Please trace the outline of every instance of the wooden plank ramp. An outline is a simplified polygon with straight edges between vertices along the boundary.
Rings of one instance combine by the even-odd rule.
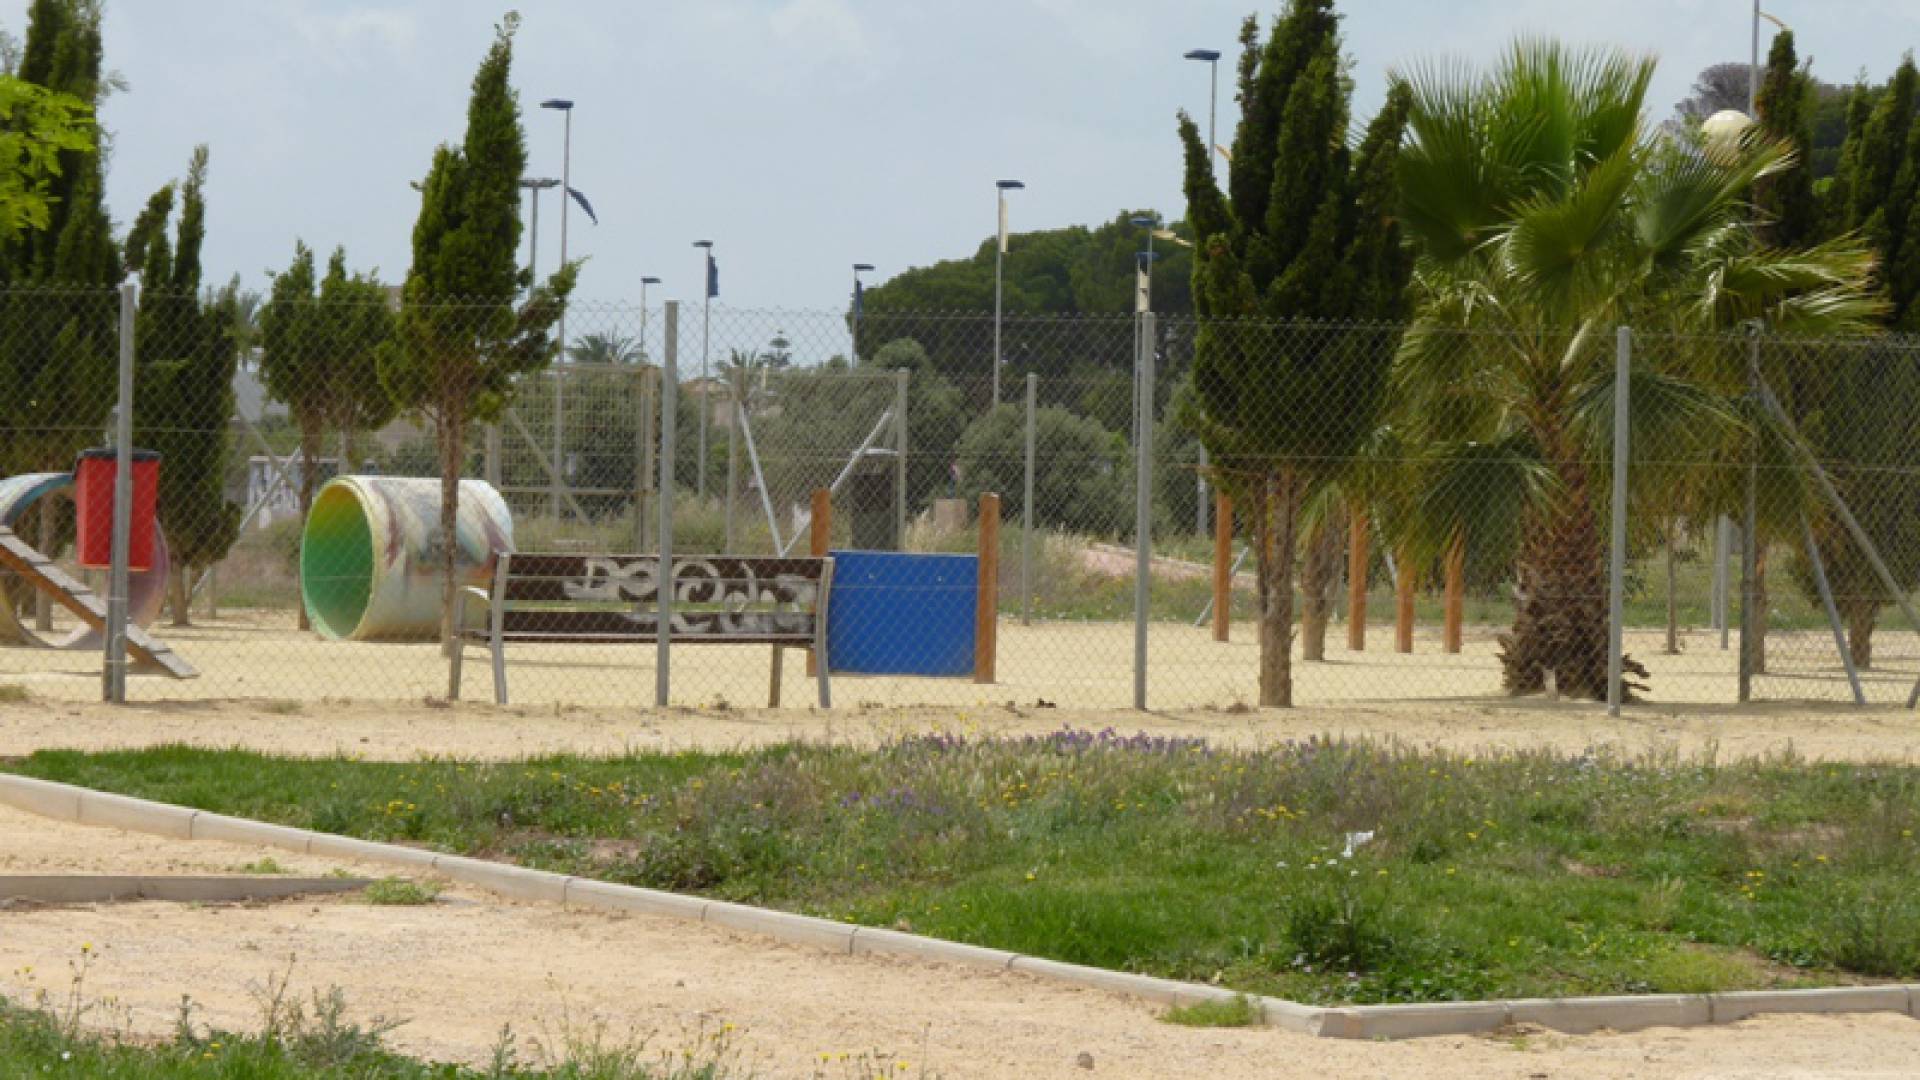
[[[106,606],[85,584],[68,574],[51,560],[22,541],[8,528],[0,527],[0,566],[20,576],[92,627],[104,631],[107,618]],[[151,637],[142,628],[129,624],[126,629],[128,650],[141,665],[157,669],[175,679],[194,679],[199,673],[166,645]]]

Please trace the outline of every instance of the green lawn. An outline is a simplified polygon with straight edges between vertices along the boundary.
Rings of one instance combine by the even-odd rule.
[[[790,746],[746,753],[547,758],[511,764],[276,759],[249,753],[173,749],[95,754],[44,751],[10,766],[29,774],[229,813],[913,931],[1080,963],[1200,980],[1312,1002],[1364,1002],[1798,986],[1920,976],[1920,771],[1908,767],[1565,757],[1534,753],[1479,759],[1362,744],[1312,742],[1241,754],[1182,740],[1066,732],[1020,739],[913,738],[875,750]]]

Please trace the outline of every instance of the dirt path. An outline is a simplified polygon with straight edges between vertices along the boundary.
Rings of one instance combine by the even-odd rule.
[[[1766,1018],[1729,1027],[1572,1038],[1535,1033],[1522,1039],[1455,1038],[1386,1044],[1332,1042],[1266,1030],[1194,1030],[1166,1025],[1147,1006],[1101,993],[1064,988],[1012,974],[973,971],[889,958],[833,956],[683,922],[511,903],[455,886],[444,902],[424,907],[371,907],[345,898],[231,907],[143,903],[0,911],[0,993],[17,998],[40,988],[65,990],[70,963],[89,947],[86,994],[115,999],[136,1031],[167,1031],[183,993],[192,995],[202,1020],[242,1029],[258,1022],[253,994],[292,959],[293,984],[302,991],[340,986],[357,1016],[408,1017],[391,1041],[404,1050],[432,1057],[479,1060],[509,1022],[520,1035],[552,1039],[603,1021],[613,1035],[649,1038],[656,1048],[674,1050],[730,1023],[741,1061],[766,1078],[869,1075],[837,1061],[837,1054],[906,1060],[911,1076],[1040,1078],[1082,1075],[1077,1055],[1092,1054],[1095,1075],[1123,1077],[1425,1077],[1429,1080],[1560,1077],[1888,1077],[1909,1075],[1920,1056],[1920,1022],[1893,1016]],[[265,853],[240,846],[173,841],[69,825],[0,808],[0,872],[229,872]],[[275,853],[273,858],[296,872],[379,869]]]
[[[1597,706],[1567,702],[1552,708],[1483,704],[1395,708],[1327,707],[1288,711],[1147,713],[982,706],[944,709],[755,710],[611,709],[321,702],[305,704],[147,703],[116,710],[98,704],[36,702],[0,706],[0,757],[49,748],[104,749],[180,743],[213,748],[240,747],[297,755],[358,754],[371,759],[408,760],[426,754],[501,760],[560,750],[588,753],[765,745],[798,738],[863,743],[928,730],[1010,734],[1046,732],[1067,725],[1202,736],[1222,746],[1250,747],[1320,735],[1369,736],[1461,751],[1546,748],[1569,752],[1608,747],[1629,754],[1673,749],[1688,756],[1712,751],[1724,760],[1792,753],[1819,760],[1920,762],[1920,720],[1900,709],[1813,716],[1789,707],[1741,712],[1695,707],[1685,713],[1636,710],[1614,722]]]

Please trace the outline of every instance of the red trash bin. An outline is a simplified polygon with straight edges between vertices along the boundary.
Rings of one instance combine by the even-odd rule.
[[[89,569],[109,569],[111,565],[114,491],[118,457],[114,449],[92,449],[81,452],[75,468],[78,564]],[[131,452],[133,487],[129,539],[129,569],[143,572],[152,568],[158,493],[157,484],[161,455],[153,451],[135,449]]]

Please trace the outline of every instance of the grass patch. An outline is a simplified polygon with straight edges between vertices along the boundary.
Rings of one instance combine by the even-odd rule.
[[[25,704],[32,701],[32,695],[26,687],[16,684],[0,684],[0,704]]]
[[[1243,994],[1226,1000],[1201,1002],[1191,1005],[1172,1007],[1162,1015],[1163,1021],[1180,1026],[1214,1028],[1248,1027],[1256,1025],[1260,1019],[1259,1011],[1252,999]]]
[[[277,875],[289,873],[288,869],[273,858],[269,856],[236,867],[237,872],[248,874],[267,875]]]
[[[433,903],[441,891],[437,884],[417,882],[402,878],[384,878],[370,882],[361,894],[367,904],[383,906],[417,906]]]
[[[10,767],[32,775],[263,820],[898,929],[1078,963],[1191,980],[1311,1002],[1389,1002],[1806,986],[1920,977],[1920,769],[1902,766],[1809,764],[1789,758],[1741,762],[1527,752],[1484,758],[1363,743],[1304,741],[1253,752],[1226,752],[1193,740],[1067,731],[1016,739],[919,736],[874,749],[791,745],[747,752],[548,757],[513,763],[274,758],[246,752],[174,748],[106,753],[40,752]]]

